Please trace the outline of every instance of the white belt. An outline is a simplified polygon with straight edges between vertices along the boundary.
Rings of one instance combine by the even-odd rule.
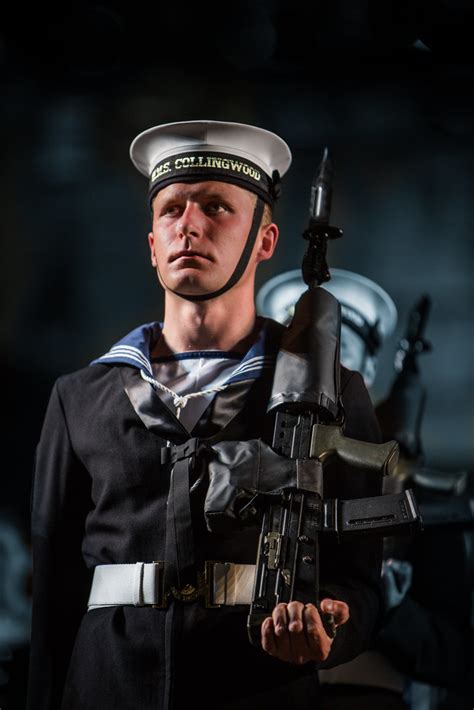
[[[150,563],[112,564],[96,566],[88,603],[88,610],[105,607],[122,605],[166,607],[169,595],[182,601],[193,601],[201,596],[205,598],[205,606],[214,607],[225,605],[251,604],[255,572],[255,565],[214,562],[205,562],[205,574],[200,579],[197,589],[188,585],[179,591],[173,588],[165,592],[163,588],[163,562]]]

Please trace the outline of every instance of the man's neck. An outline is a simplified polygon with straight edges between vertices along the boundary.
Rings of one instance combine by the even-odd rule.
[[[257,325],[253,295],[241,294],[241,298],[229,293],[220,297],[201,302],[191,302],[172,294],[166,294],[164,323],[161,338],[154,348],[153,356],[161,356],[176,352],[207,350],[237,351],[244,354],[255,340]]]

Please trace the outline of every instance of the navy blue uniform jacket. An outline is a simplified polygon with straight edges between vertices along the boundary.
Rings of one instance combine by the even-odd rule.
[[[53,388],[36,456],[32,512],[32,529],[34,564],[34,591],[28,710],[156,710],[203,705],[207,708],[316,708],[317,678],[314,663],[296,666],[275,659],[249,643],[246,630],[247,606],[206,609],[200,600],[190,603],[173,602],[168,609],[127,606],[86,610],[94,566],[112,563],[150,562],[164,557],[165,523],[170,467],[160,464],[160,450],[168,440],[179,445],[191,436],[130,361],[117,358],[90,366],[59,378]],[[336,638],[326,667],[347,661],[367,647],[381,610],[380,580],[381,544],[373,540],[338,544],[321,542],[321,585],[325,593],[349,603],[351,617]],[[221,440],[246,440],[268,434],[265,413],[271,387],[273,368],[263,368],[259,376],[242,376],[216,395],[191,434],[203,438],[220,434]],[[233,534],[213,535],[206,530],[202,511],[197,510],[195,523],[196,553],[200,561],[215,560],[255,564],[259,531],[250,528]],[[345,435],[367,441],[380,442],[378,425],[361,375],[342,368],[341,387],[346,416]],[[338,466],[326,477],[325,496],[345,498],[379,494],[380,482]],[[282,327],[268,320],[263,351],[266,364],[275,356]],[[165,694],[170,694],[173,703],[165,704]]]

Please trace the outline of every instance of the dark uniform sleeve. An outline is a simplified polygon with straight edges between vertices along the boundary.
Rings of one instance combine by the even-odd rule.
[[[383,608],[383,597],[381,581],[382,547],[382,538],[366,538],[340,543],[322,540],[321,545],[321,598],[330,597],[347,602],[350,612],[350,620],[338,629],[328,660],[318,666],[328,668],[347,662],[369,647],[380,622]],[[342,398],[345,411],[345,436],[373,443],[381,443],[381,434],[371,401],[361,375],[357,372],[350,373],[346,370],[342,385]],[[381,495],[381,476],[352,469],[337,461],[326,468],[324,482],[324,497],[344,499]]]
[[[399,670],[420,681],[461,691],[467,687],[472,669],[472,635],[471,624],[472,602],[471,598],[472,582],[465,533],[459,530],[427,529],[411,542],[407,558],[413,566],[413,580],[411,588],[400,604],[389,611],[384,621],[383,628],[377,639],[376,648],[388,656]]]
[[[66,673],[77,629],[86,607],[90,584],[90,577],[81,555],[81,547],[86,515],[91,506],[90,493],[90,477],[72,449],[60,394],[61,379],[56,382],[50,398],[36,455],[32,495],[33,590],[33,611],[27,709],[32,710],[56,710],[60,707]]]
[[[463,632],[449,618],[447,609],[444,619],[442,614],[430,611],[416,601],[407,596],[399,606],[391,612],[377,641],[377,649],[386,654],[400,670],[420,681],[434,685],[448,687],[460,690],[466,683],[470,672],[471,644],[469,622],[465,624]],[[456,594],[451,594],[454,601],[447,600],[447,604],[452,607],[451,612],[456,620]]]

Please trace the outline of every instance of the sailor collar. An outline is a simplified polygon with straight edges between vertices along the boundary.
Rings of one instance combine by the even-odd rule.
[[[161,335],[162,323],[155,321],[137,327],[112,346],[106,353],[92,361],[89,365],[100,364],[125,364],[140,370],[149,377],[154,377],[152,366],[151,353],[152,347]],[[257,339],[232,372],[226,381],[226,385],[250,379],[257,379],[268,369],[273,367],[276,360],[277,346],[275,336],[285,329],[270,319],[264,318],[257,318],[262,324]],[[193,352],[177,353],[165,360],[174,359],[178,360],[192,357],[213,358],[235,357],[235,353],[220,351],[191,351]]]

